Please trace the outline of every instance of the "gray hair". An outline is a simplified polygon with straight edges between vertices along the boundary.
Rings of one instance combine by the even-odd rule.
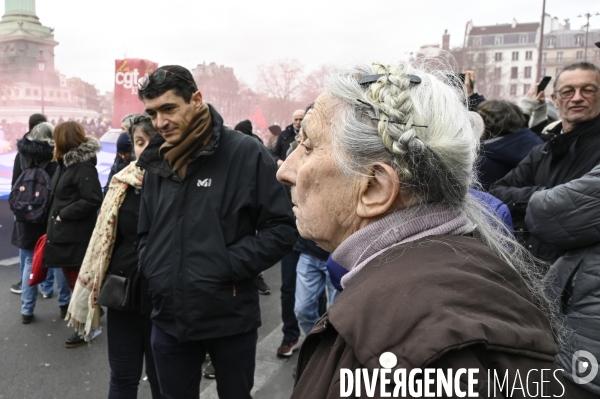
[[[133,120],[138,114],[128,114],[121,119],[121,123],[122,125],[125,124],[127,130],[129,130],[132,124]]]
[[[466,105],[466,91],[455,84],[452,72],[404,62],[392,64],[359,65],[350,70],[333,72],[326,79],[325,90],[333,95],[332,137],[335,160],[348,177],[365,174],[373,163],[381,162],[392,166],[398,175],[402,184],[401,196],[408,198],[413,212],[429,203],[440,203],[464,212],[477,227],[477,233],[483,243],[522,275],[538,307],[548,317],[557,341],[562,343],[565,336],[563,324],[554,305],[546,296],[541,281],[544,269],[515,239],[496,213],[469,192],[472,187],[480,188],[475,171],[481,133],[473,128]],[[364,76],[383,74],[374,82],[364,86],[358,83]],[[408,75],[418,76],[422,82],[415,84],[415,79]]]
[[[50,145],[54,147],[54,142],[53,137],[54,127],[51,123],[47,122],[42,122],[33,127],[33,128],[26,137],[28,140],[32,141],[45,142]]]
[[[571,63],[562,68],[556,77],[553,83],[553,90],[556,91],[557,89],[559,79],[563,72],[567,71],[571,71],[579,69],[582,70],[589,70],[596,71],[600,77],[600,67],[590,62],[584,61],[580,61]]]

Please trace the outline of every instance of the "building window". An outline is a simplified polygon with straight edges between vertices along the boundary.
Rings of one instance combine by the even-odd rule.
[[[496,36],[494,42],[495,45],[502,45],[503,43],[503,37],[501,36]]]
[[[531,86],[530,84],[524,84],[523,87],[523,94],[525,95],[530,90]]]
[[[501,86],[502,85],[494,85],[493,88],[493,95],[496,96],[500,96]]]
[[[515,79],[518,78],[518,67],[511,67],[511,79]]]
[[[541,70],[541,74],[542,78],[544,76],[546,76],[546,68],[542,68]]]
[[[554,47],[555,45],[555,37],[548,37],[548,47]]]
[[[494,67],[494,78],[496,79],[500,79],[501,77],[501,69],[500,67],[496,67],[495,69]]]
[[[467,56],[468,63],[471,64],[474,62],[474,55],[473,53],[469,53]]]
[[[512,60],[515,61],[519,59],[519,53],[518,51],[514,51],[513,53],[512,51]]]
[[[521,35],[519,39],[519,42],[522,44],[526,44],[528,41],[528,37],[525,35]]]
[[[543,52],[545,53],[542,53],[542,62],[544,62],[545,63],[547,59],[547,53]]]
[[[525,67],[524,72],[524,78],[531,78],[531,75],[532,67],[528,66],[529,67]]]
[[[532,60],[532,58],[533,52],[531,51],[526,51],[526,54],[525,59],[528,60]]]
[[[53,97],[54,96],[54,92],[52,91],[49,92],[49,97]]]
[[[486,54],[483,52],[481,52],[477,54],[477,61],[480,63],[484,63],[485,61]]]
[[[582,51],[577,51],[576,54],[576,59],[578,60],[582,60],[584,57],[584,52]]]
[[[26,96],[30,96],[31,94],[31,90],[30,89],[26,89]]]
[[[517,94],[517,85],[515,84],[511,84],[510,87],[510,95],[514,96],[515,95]]]
[[[563,52],[557,52],[557,54],[556,61],[558,62],[562,62],[563,60]]]
[[[582,35],[578,35],[576,36],[575,37],[575,45],[578,46],[583,46],[583,37]]]
[[[495,61],[502,61],[502,53],[500,52],[496,52],[495,55]]]
[[[38,96],[39,94],[38,90],[36,90],[38,89],[34,90],[33,94],[35,95],[33,96]]]
[[[477,37],[473,39],[473,46],[476,47],[481,47],[482,43],[482,39],[481,37]]]

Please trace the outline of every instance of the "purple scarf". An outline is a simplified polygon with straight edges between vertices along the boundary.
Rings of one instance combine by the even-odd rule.
[[[461,235],[473,230],[475,226],[463,211],[453,209],[446,205],[436,204],[427,204],[416,209],[408,208],[394,212],[372,223],[349,236],[332,254],[332,259],[349,271],[341,280],[342,288],[370,261],[384,251],[394,246],[414,241],[424,237],[435,235]]]

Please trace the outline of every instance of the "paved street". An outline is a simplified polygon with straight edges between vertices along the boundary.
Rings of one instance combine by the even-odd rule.
[[[11,265],[2,264],[1,259],[14,258],[19,253],[11,247],[6,231],[13,227],[5,224],[2,229],[3,237],[0,252],[6,257],[0,258],[0,399],[7,399],[103,399],[107,397],[109,374],[105,332],[98,337],[92,345],[71,349],[64,348],[64,340],[73,333],[60,318],[56,297],[44,299],[39,295],[35,312],[35,320],[29,325],[22,325],[20,317],[20,296],[10,292],[9,286],[18,280],[18,262]],[[284,361],[275,357],[275,350],[282,340],[281,328],[279,290],[280,286],[280,267],[278,263],[264,274],[272,290],[271,295],[261,297],[263,325],[259,330],[259,340],[254,399],[289,398],[293,382],[292,371],[298,354]],[[203,380],[201,398],[217,398],[213,380]],[[148,383],[142,382],[138,397],[142,399],[151,397]]]

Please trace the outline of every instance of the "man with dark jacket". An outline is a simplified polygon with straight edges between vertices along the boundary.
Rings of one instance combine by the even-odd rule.
[[[286,157],[287,151],[291,143],[295,141],[297,135],[300,129],[300,125],[303,119],[305,114],[304,110],[299,109],[295,111],[292,116],[293,118],[293,123],[280,133],[277,139],[276,145],[272,151],[276,161],[278,167],[285,161]]]
[[[592,63],[578,62],[565,67],[555,81],[553,99],[560,113],[561,121],[554,129],[556,136],[544,144],[534,148],[520,164],[497,183],[490,193],[508,205],[513,217],[515,232],[534,255],[543,260],[552,262],[565,253],[554,245],[541,241],[530,235],[525,224],[526,208],[533,193],[578,179],[600,163],[600,68]]]
[[[140,157],[137,165],[146,170],[142,193],[138,231],[140,238],[140,268],[149,285],[153,304],[152,318],[153,322],[152,344],[162,396],[166,398],[198,398],[203,362],[207,351],[216,370],[217,390],[220,398],[249,398],[254,381],[257,329],[261,323],[256,276],[274,264],[291,249],[296,239],[293,215],[290,202],[282,185],[275,179],[276,165],[267,149],[254,139],[225,128],[221,117],[211,105],[204,103],[190,72],[181,66],[163,66],[150,75],[140,86],[139,96],[160,135],[154,138]]]
[[[553,245],[565,253],[550,268],[545,278],[550,298],[558,304],[569,326],[577,335],[577,346],[562,346],[556,358],[557,365],[562,369],[566,382],[567,397],[577,398],[600,397],[600,374],[586,378],[590,375],[587,365],[593,364],[588,352],[600,361],[600,305],[600,285],[598,281],[600,274],[600,188],[600,164],[583,177],[553,188],[536,192],[532,195],[527,209],[526,220],[527,226],[533,236],[542,241]],[[574,351],[579,351],[576,357]]]

